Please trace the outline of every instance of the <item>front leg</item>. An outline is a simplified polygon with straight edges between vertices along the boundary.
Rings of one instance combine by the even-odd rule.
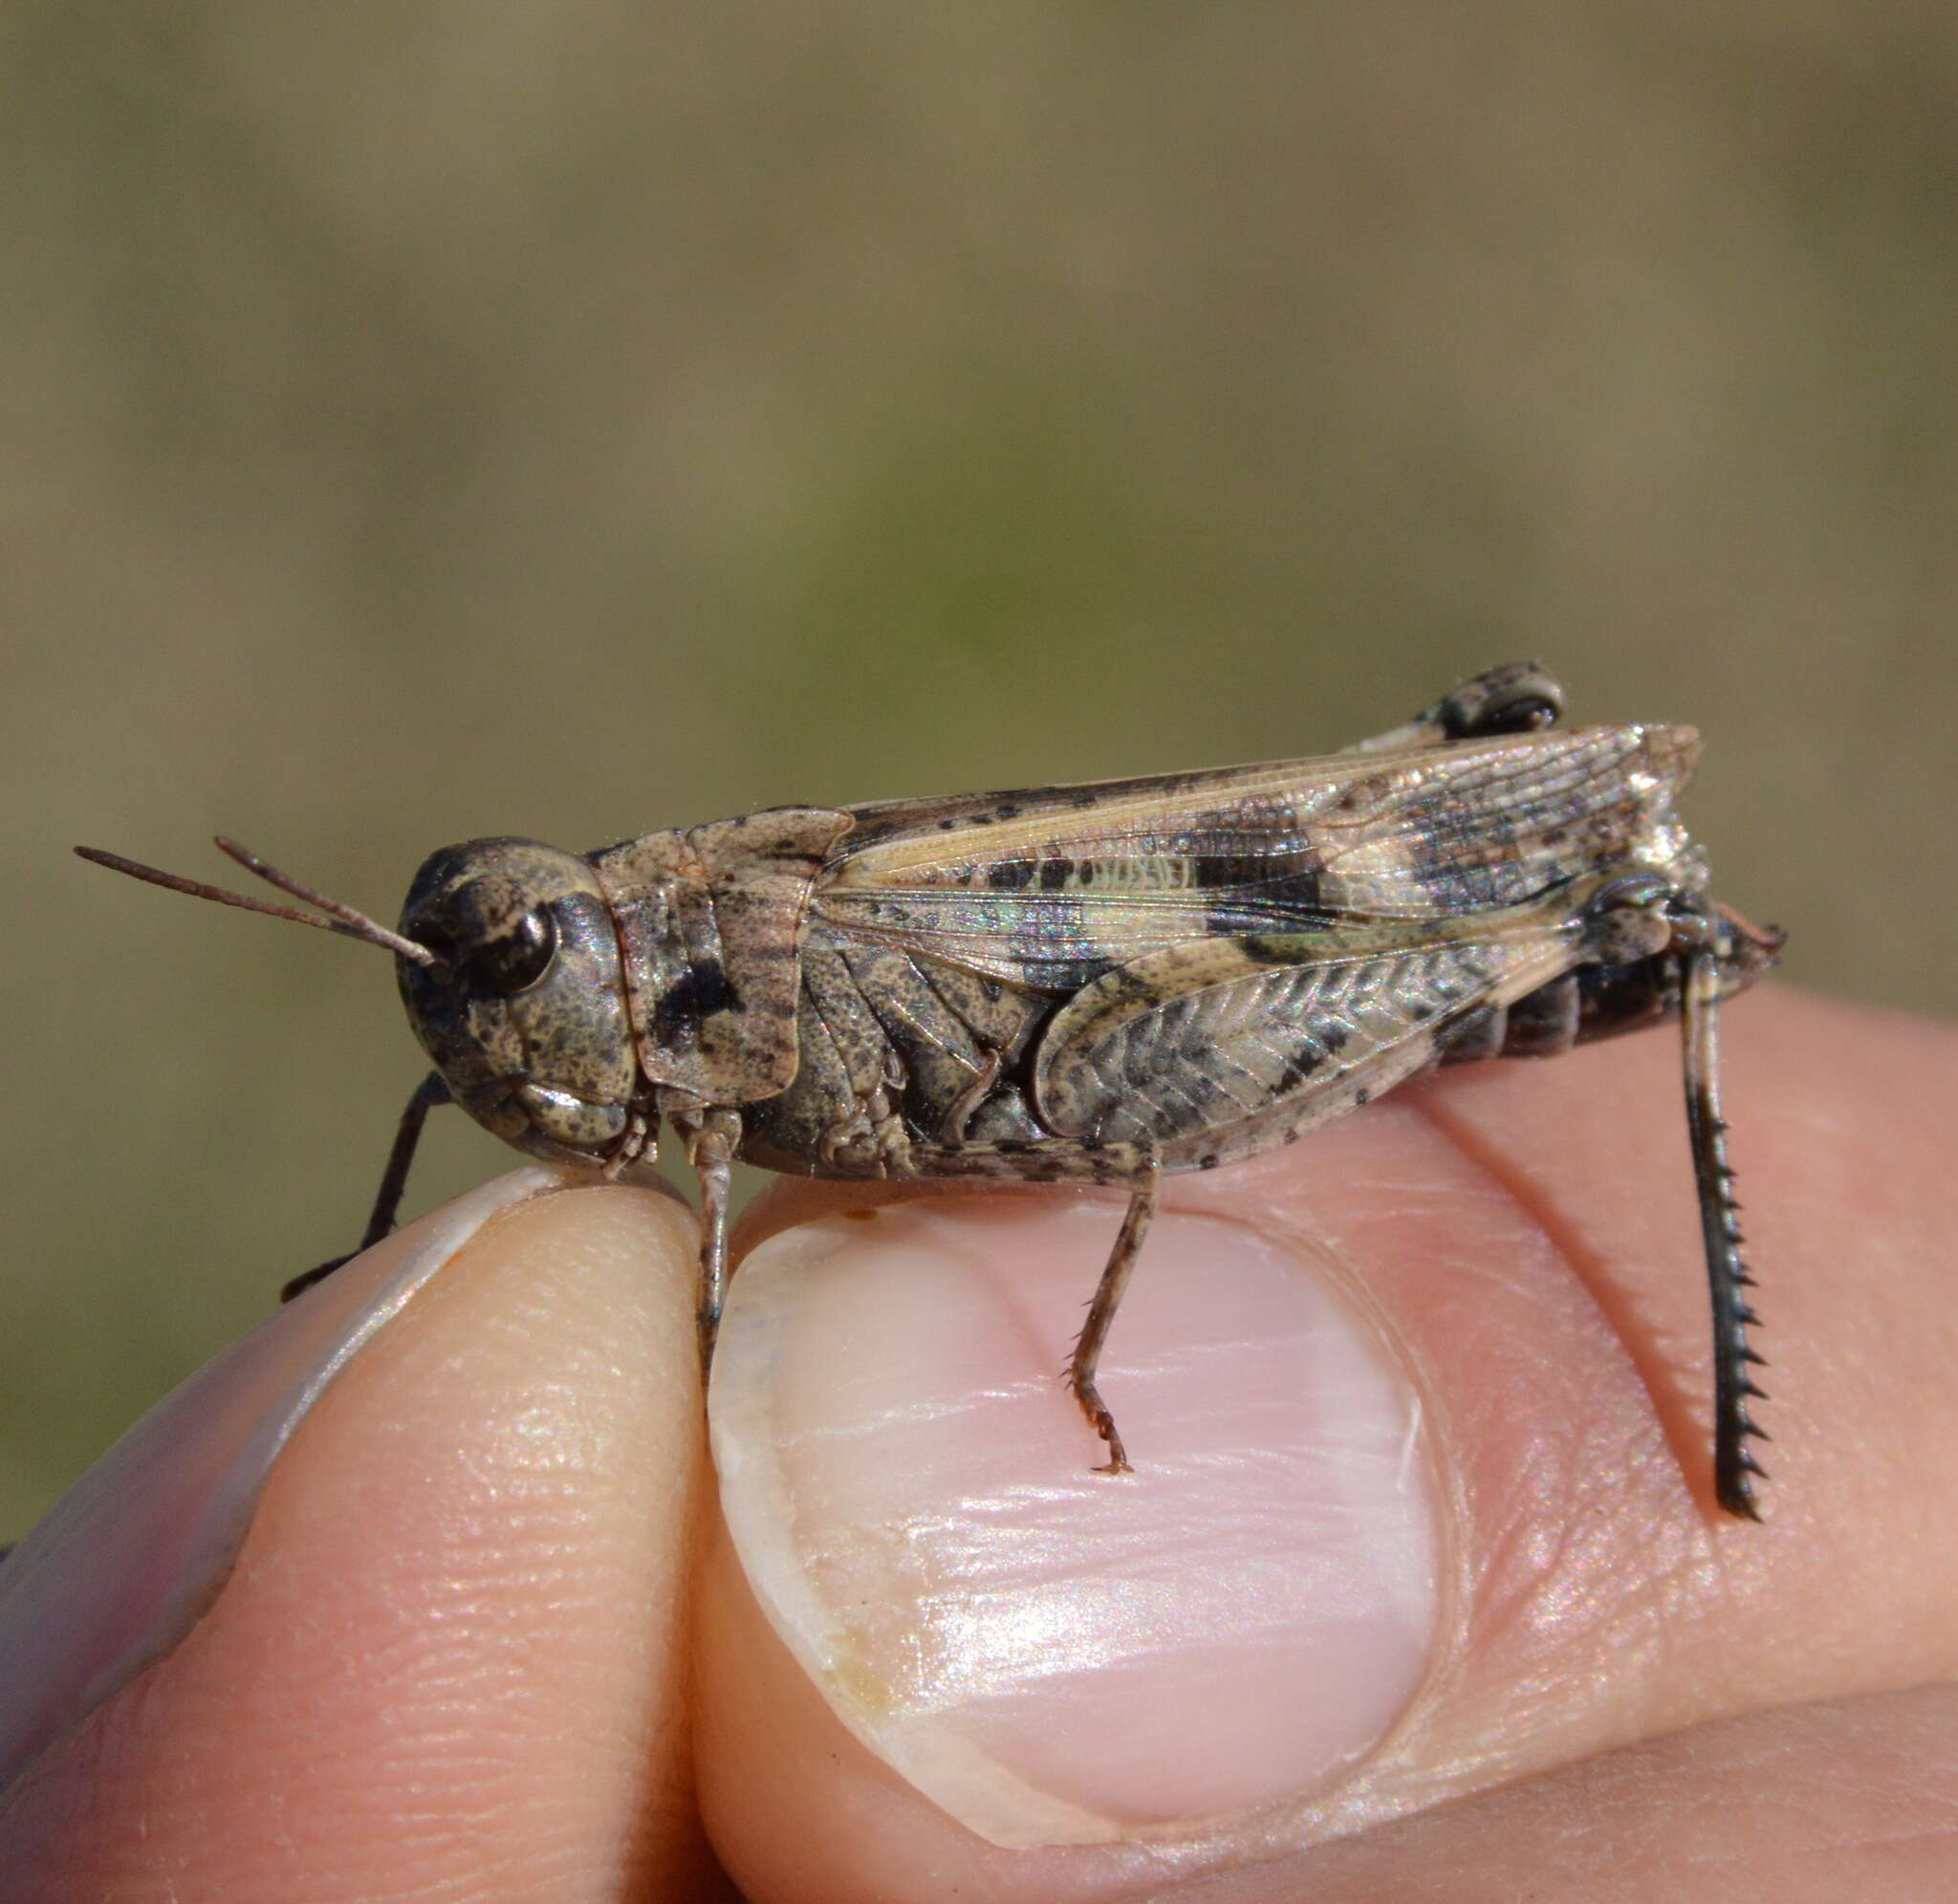
[[[697,1284],[696,1317],[703,1381],[710,1369],[726,1292],[728,1208],[730,1164],[743,1134],[740,1113],[726,1107],[699,1106],[666,1112],[700,1182],[702,1195],[700,1252]]]
[[[402,1113],[363,1237],[356,1251],[330,1260],[290,1280],[281,1289],[280,1302],[289,1302],[390,1234],[396,1225],[407,1180],[429,1110],[454,1102],[447,1084],[440,1072],[431,1072],[419,1086]]]

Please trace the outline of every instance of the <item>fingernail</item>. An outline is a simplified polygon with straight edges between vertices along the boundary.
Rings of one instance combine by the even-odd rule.
[[[1187,1827],[1321,1790],[1382,1742],[1424,1680],[1439,1621],[1437,1511],[1415,1392],[1380,1336],[1318,1263],[1232,1222],[1172,1213],[1158,1217],[1102,1356],[1099,1384],[1125,1437],[1133,1475],[1091,1473],[1104,1453],[1058,1378],[1120,1213],[1103,1202],[1017,1200],[895,1204],[783,1232],[755,1249],[731,1284],[709,1408],[726,1520],[748,1578],[774,1629],[857,1737],[969,1829],[1004,1847],[1098,1841]]]
[[[494,1216],[564,1181],[558,1173],[532,1167],[507,1175],[402,1230],[276,1312],[159,1403],[108,1451],[0,1564],[0,1789],[10,1784],[46,1747],[177,1645],[215,1600],[230,1570],[272,1463],[307,1413],[352,1356]]]

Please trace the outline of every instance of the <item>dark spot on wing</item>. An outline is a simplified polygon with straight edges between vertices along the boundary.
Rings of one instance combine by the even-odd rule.
[[[1266,882],[1282,869],[1283,863],[1266,855],[1230,854],[1198,854],[1190,859],[1192,881],[1202,888],[1216,889]]]
[[[1298,947],[1291,938],[1275,938],[1263,934],[1251,933],[1239,936],[1238,942],[1245,957],[1256,965],[1282,966],[1299,963]]]
[[[1316,1071],[1326,1060],[1328,1052],[1309,1043],[1300,1048],[1286,1064],[1277,1080],[1274,1093],[1279,1099],[1289,1094]]]
[[[1211,936],[1231,937],[1271,929],[1273,925],[1314,927],[1327,917],[1322,902],[1322,867],[1316,855],[1296,850],[1283,855],[1198,855],[1191,862],[1194,885],[1210,896],[1205,928]]]

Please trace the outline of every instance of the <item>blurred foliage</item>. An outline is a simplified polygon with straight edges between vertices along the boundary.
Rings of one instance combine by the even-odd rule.
[[[4,742],[12,818],[0,844],[15,920],[3,948],[13,1249],[0,1276],[0,1528],[20,1527],[137,1410],[268,1306],[279,1279],[350,1239],[416,1063],[379,958],[120,883],[65,856],[77,838],[216,876],[205,835],[231,830],[328,889],[386,913],[428,847],[503,830],[581,845],[787,799],[837,801],[1320,751],[1389,724],[1487,661],[1539,653],[1570,682],[1580,716],[1693,720],[1711,743],[1692,811],[1733,902],[1793,928],[1795,978],[1896,1005],[1949,1006],[1958,387],[1958,18],[1946,0],[1367,7],[843,4],[250,7],[212,0],[16,1],[0,23]],[[443,1131],[418,1201],[506,1163],[487,1137]]]

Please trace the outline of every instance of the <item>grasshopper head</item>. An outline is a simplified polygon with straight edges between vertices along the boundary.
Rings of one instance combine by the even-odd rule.
[[[411,885],[401,920],[401,934],[435,957],[432,964],[398,954],[400,986],[414,1029],[458,1102],[483,1126],[519,1149],[555,1161],[607,1161],[626,1136],[639,1080],[619,945],[609,907],[589,862],[573,854],[520,838],[490,838],[443,849],[425,860]]]

